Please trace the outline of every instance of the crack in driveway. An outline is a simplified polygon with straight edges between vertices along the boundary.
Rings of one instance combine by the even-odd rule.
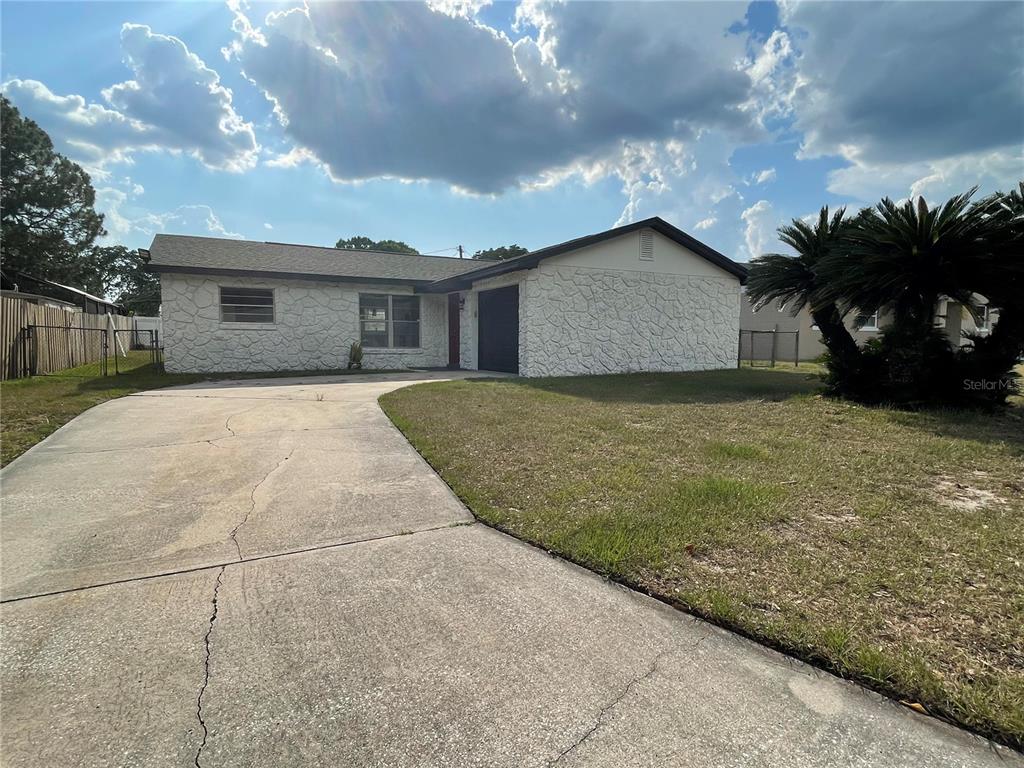
[[[559,764],[595,734],[604,723],[604,718],[617,706],[621,703],[634,687],[653,676],[661,660],[668,654],[670,650],[664,650],[656,655],[647,670],[643,673],[630,679],[618,696],[600,710],[593,724],[572,744],[564,750],[552,761],[548,764],[549,768]]]
[[[203,680],[197,696],[197,702],[196,715],[202,731],[202,738],[194,759],[195,768],[202,768],[200,760],[206,745],[209,733],[203,713],[203,697],[209,683],[210,671],[210,639],[218,614],[218,596],[226,566],[222,566],[219,571],[215,582],[212,600],[212,611],[207,630],[204,637],[204,669]]]
[[[242,561],[243,557],[237,537],[238,530],[245,524],[256,507],[256,491],[268,480],[270,476],[288,461],[294,453],[296,449],[292,447],[291,451],[272,468],[255,484],[250,493],[250,506],[242,519],[230,532],[229,537],[234,544],[237,551],[239,561]]]
[[[229,415],[226,417],[223,427],[229,432],[231,437],[236,437],[237,435],[235,431],[230,426],[230,421],[237,416],[241,416],[254,410],[260,407],[260,405],[253,405],[253,406]]]

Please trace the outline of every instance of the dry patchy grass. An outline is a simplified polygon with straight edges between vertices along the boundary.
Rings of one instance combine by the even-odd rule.
[[[819,397],[814,376],[783,369],[537,380],[474,380],[418,385],[382,397],[386,412],[480,518],[500,528],[758,639],[1019,747],[1024,743],[1024,408],[1018,404],[1002,413],[910,412],[868,408]]]

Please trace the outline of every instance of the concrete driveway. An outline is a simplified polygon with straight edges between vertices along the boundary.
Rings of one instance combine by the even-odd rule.
[[[419,374],[252,381],[199,385],[136,395],[99,406],[77,418],[2,472],[0,759],[5,766],[635,766],[1024,766],[1017,755],[665,607],[478,524],[377,408],[376,398],[385,391],[440,374]]]

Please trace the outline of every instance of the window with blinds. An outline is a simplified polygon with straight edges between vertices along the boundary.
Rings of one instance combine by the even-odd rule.
[[[414,295],[359,294],[360,338],[364,347],[388,348],[418,348],[420,344],[420,296]]]
[[[220,309],[222,322],[253,323],[274,323],[274,289],[241,288],[220,287]]]

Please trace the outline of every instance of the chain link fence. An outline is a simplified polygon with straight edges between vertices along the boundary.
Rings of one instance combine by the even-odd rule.
[[[740,330],[737,367],[747,366],[754,367],[775,367],[776,363],[784,360],[798,366],[800,362],[799,342],[799,331],[761,330],[744,330]]]
[[[22,341],[27,347],[24,357],[28,375],[35,376],[59,374],[67,376],[95,377],[108,375],[109,335],[108,330],[60,325],[28,325]]]
[[[54,375],[89,378],[135,372],[148,368],[154,371],[162,370],[162,352],[157,331],[136,329],[114,330],[54,325],[31,324],[26,326],[22,339],[25,368],[22,375],[33,376]]]
[[[113,359],[115,374],[138,371],[143,368],[149,367],[156,372],[162,370],[163,361],[158,332],[154,330],[130,329],[130,330],[114,330],[114,347],[111,351]]]

